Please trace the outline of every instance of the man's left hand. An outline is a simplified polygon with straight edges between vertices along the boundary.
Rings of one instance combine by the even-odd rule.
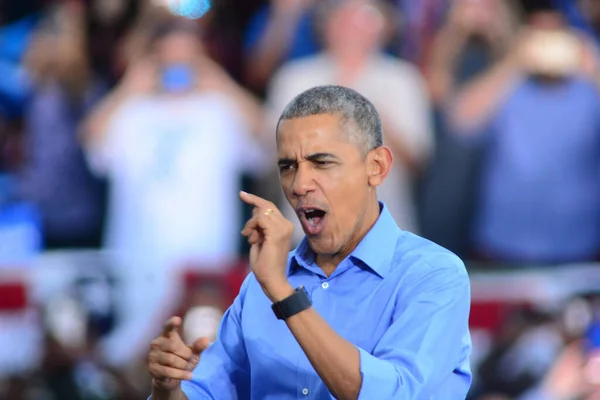
[[[246,236],[251,247],[250,252],[250,266],[258,281],[267,296],[274,302],[280,301],[293,294],[294,290],[287,280],[286,270],[292,235],[294,227],[292,223],[286,219],[273,203],[254,195],[242,191],[239,196],[244,202],[254,207],[252,217],[246,224],[241,234]]]

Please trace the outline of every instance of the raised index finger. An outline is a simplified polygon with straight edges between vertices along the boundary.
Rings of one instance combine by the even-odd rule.
[[[266,208],[270,208],[275,209],[275,207],[271,202],[253,194],[248,193],[241,190],[240,194],[240,198],[246,203],[255,207]]]

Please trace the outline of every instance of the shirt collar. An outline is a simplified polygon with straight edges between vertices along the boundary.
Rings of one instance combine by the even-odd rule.
[[[383,202],[379,202],[380,206],[380,214],[375,224],[351,253],[349,258],[358,260],[382,278],[385,278],[389,272],[394,255],[397,241],[401,232],[386,206]],[[309,270],[315,259],[315,254],[310,247],[307,239],[305,236],[295,250],[291,252],[291,259],[288,268],[288,275],[290,275],[296,267],[300,266]]]

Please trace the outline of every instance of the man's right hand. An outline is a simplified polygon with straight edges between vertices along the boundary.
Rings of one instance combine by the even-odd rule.
[[[201,338],[197,340],[191,345],[186,345],[181,338],[179,332],[182,322],[181,317],[172,317],[164,325],[162,334],[152,342],[148,360],[148,368],[150,373],[153,378],[153,391],[168,392],[174,391],[179,389],[181,380],[190,380],[192,377],[192,372],[198,363],[202,352],[209,346],[210,342],[208,338]]]

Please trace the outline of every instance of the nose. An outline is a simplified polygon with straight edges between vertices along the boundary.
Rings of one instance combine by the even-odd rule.
[[[315,183],[313,174],[313,170],[308,163],[302,161],[298,166],[292,182],[292,191],[293,195],[300,197],[305,196],[309,193],[315,190]]]

